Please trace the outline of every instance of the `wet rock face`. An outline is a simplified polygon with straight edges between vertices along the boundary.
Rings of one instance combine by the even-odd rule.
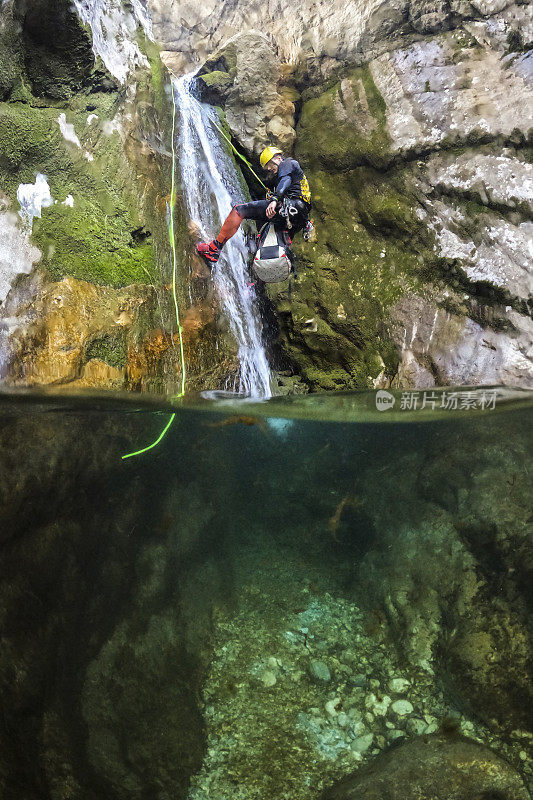
[[[395,800],[447,800],[451,797],[464,800],[529,800],[529,793],[518,773],[490,749],[460,737],[452,741],[441,735],[418,737],[379,756],[368,766],[323,793],[322,800],[355,800],[362,797],[369,800],[381,800],[385,797]]]
[[[200,60],[204,97],[225,108],[230,130],[251,157],[268,141],[286,150],[291,144],[311,183],[316,240],[305,244],[296,236],[295,247],[300,266],[298,283],[289,305],[280,286],[267,287],[276,311],[281,351],[311,389],[494,383],[529,385],[533,379],[531,306],[533,289],[528,244],[531,237],[531,179],[527,148],[533,121],[529,108],[531,71],[526,6],[504,2],[468,5],[431,2],[312,6],[303,5],[297,20],[288,5],[281,4],[278,17],[267,22],[263,6],[243,7],[235,0],[202,8],[193,21],[179,16],[166,0],[150,0],[157,37],[170,48],[164,56],[177,65]],[[275,92],[295,105],[296,138],[290,112],[275,111]],[[274,44],[269,51],[262,35],[255,47],[245,48],[257,26]],[[240,63],[235,54],[240,47],[244,56]]]
[[[316,242],[297,247],[301,260],[314,274],[303,276],[296,295],[302,306],[281,316],[283,345],[313,385],[328,388],[324,374],[333,336],[337,353],[358,345],[362,353],[343,363],[338,385],[394,385],[402,387],[486,383],[528,384],[532,381],[531,346],[533,330],[529,312],[533,288],[528,247],[531,225],[531,175],[525,147],[531,120],[523,111],[527,89],[526,54],[505,55],[505,32],[512,28],[510,13],[498,23],[485,21],[386,53],[370,62],[367,70],[353,71],[326,93],[318,93],[304,103],[297,129],[296,155],[309,170],[317,232]],[[368,295],[377,298],[382,306],[371,314],[360,302]],[[305,332],[306,319],[326,322],[315,333]],[[371,164],[373,192],[364,192],[369,175],[361,165]],[[363,352],[368,357],[362,371],[353,369]],[[387,350],[386,341],[394,344],[395,358]],[[281,306],[274,286],[273,301]]]
[[[235,37],[232,42],[217,52],[205,63],[200,71],[200,92],[204,99],[217,105],[224,105],[227,121],[233,133],[249,153],[257,155],[273,139],[287,152],[291,151],[295,140],[294,119],[295,108],[291,100],[291,90],[282,86],[283,80],[282,67],[271,44],[265,35],[251,31]]]
[[[95,797],[140,798],[156,791],[166,797],[185,798],[189,778],[201,765],[204,743],[203,725],[197,704],[197,688],[205,663],[187,632],[187,612],[181,613],[178,587],[196,579],[195,568],[185,569],[182,581],[176,575],[194,550],[214,511],[203,497],[201,513],[188,515],[186,541],[179,534],[184,497],[172,491],[163,478],[138,461],[132,468],[120,458],[133,444],[160,432],[160,415],[149,424],[144,414],[17,413],[0,411],[0,623],[3,645],[0,657],[0,676],[4,705],[4,725],[0,735],[0,792],[10,800],[20,797],[21,785],[28,800],[48,797],[90,798]],[[198,506],[196,487],[188,487],[188,497]],[[208,621],[202,621],[204,640],[209,636]],[[144,499],[151,496],[149,511]],[[191,618],[197,614],[189,603]]]
[[[365,487],[373,497],[387,485],[401,496],[402,513],[392,515],[383,505],[374,504],[378,546],[366,555],[357,576],[361,587],[384,612],[397,646],[410,662],[435,675],[461,708],[466,708],[491,731],[525,744],[531,735],[531,642],[530,638],[531,590],[531,517],[527,476],[531,468],[531,448],[509,419],[498,415],[484,422],[482,447],[479,442],[480,431],[474,423],[459,432],[442,431],[424,452],[407,454],[399,465],[385,476],[378,465],[365,476]],[[501,449],[502,434],[509,448]]]
[[[78,386],[163,390],[179,381],[173,358],[167,358],[173,335],[166,321],[174,313],[166,273],[170,256],[165,213],[170,185],[169,135],[171,120],[165,86],[168,79],[155,46],[148,40],[142,41],[143,55],[135,42],[120,42],[126,52],[136,52],[132,64],[118,64],[131,76],[127,94],[94,52],[90,26],[83,25],[70,2],[11,0],[0,9],[0,228],[9,238],[1,241],[0,380],[34,385],[73,383]],[[29,219],[20,212],[19,186],[36,187],[39,180],[49,194],[46,204]],[[120,4],[116,3],[115,17],[107,21],[106,40],[113,34],[117,16],[131,36],[136,35],[133,17],[120,19]],[[176,241],[189,239],[176,213]]]
[[[207,2],[194,9],[181,0],[177,3],[172,0],[149,0],[149,9],[153,19],[155,36],[183,72],[190,70],[235,35],[258,30],[270,37],[283,62],[295,63],[302,62],[308,70],[322,80],[345,62],[353,62],[359,54],[380,48],[386,49],[388,39],[396,40],[403,34],[426,33],[448,29],[451,15],[448,4],[421,0],[415,2],[372,0],[342,2],[337,0],[327,4],[318,4],[305,0],[298,5],[298,14],[289,3],[281,2],[276,5],[275,13],[258,0],[244,4],[238,0],[226,0],[222,3]]]
[[[6,314],[11,315],[12,333],[9,342],[15,357],[2,376],[6,384],[34,386],[67,384],[69,388],[94,388],[104,385],[113,389],[157,387],[157,376],[164,370],[162,362],[172,345],[172,338],[160,329],[146,330],[146,322],[155,311],[156,297],[153,287],[131,286],[120,289],[96,285],[69,277],[49,285],[35,274],[31,293],[13,291],[5,307]]]
[[[14,4],[14,14],[21,27],[24,64],[34,94],[48,97],[58,100],[67,98],[75,92],[100,84],[109,88],[115,88],[114,82],[101,71],[95,70],[95,63],[90,36],[83,27],[71,3],[66,0],[62,0],[52,5],[46,0],[29,1],[19,0]]]

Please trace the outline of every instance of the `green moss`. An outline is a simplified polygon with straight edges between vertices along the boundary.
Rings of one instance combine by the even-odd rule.
[[[218,51],[207,61],[205,63],[202,69],[202,73],[206,73],[218,71],[229,73],[232,79],[235,77],[237,70],[237,52],[234,44],[230,44]]]
[[[2,103],[0,107],[0,167],[3,188],[11,196],[16,196],[16,188],[24,179],[34,181],[35,173],[49,157],[50,150],[59,146],[61,139],[57,122],[54,129],[51,113],[43,113],[24,104]]]
[[[170,134],[172,119],[172,86],[169,72],[161,60],[159,47],[153,42],[146,38],[142,31],[138,28],[137,37],[139,48],[148,60],[150,68],[150,74],[140,74],[136,93],[148,95],[156,110],[159,119],[165,126]]]
[[[318,97],[308,100],[303,106],[298,128],[297,155],[305,164],[315,168],[325,168],[332,171],[340,171],[350,169],[365,163],[380,166],[390,161],[388,135],[386,131],[385,104],[367,68],[359,68],[350,72],[343,81],[338,83]]]
[[[281,300],[278,286],[268,290],[277,307],[281,333],[280,342],[286,356],[295,364],[303,378],[313,390],[369,388],[384,369],[389,378],[395,374],[398,366],[398,353],[388,331],[388,310],[407,292],[419,292],[427,278],[424,272],[435,259],[429,234],[415,213],[416,200],[409,189],[406,175],[400,170],[390,170],[385,174],[369,167],[363,167],[335,174],[313,167],[309,170],[304,162],[313,198],[312,216],[316,227],[316,242],[303,243],[298,237],[293,245],[298,258],[299,276],[290,302]]]
[[[117,287],[131,284],[148,282],[154,266],[153,249],[150,242],[136,244],[132,237],[127,217],[123,215],[108,216],[103,215],[100,207],[76,195],[74,209],[58,204],[44,211],[42,218],[34,221],[33,240],[43,252],[42,265],[48,269],[53,279],[58,280],[67,275],[98,284],[111,285]]]
[[[201,75],[200,80],[209,88],[221,91],[228,89],[233,84],[233,80],[228,73],[216,70],[216,71]]]
[[[94,358],[103,361],[113,367],[120,369],[125,368],[127,361],[127,348],[125,332],[115,336],[109,335],[102,336],[92,341],[86,351],[86,360],[88,361]]]
[[[404,188],[403,192],[398,191],[393,185],[394,173],[386,178],[381,174],[373,170],[364,168],[354,172],[350,185],[354,193],[358,207],[360,217],[366,226],[371,227],[386,235],[390,233],[400,237],[408,237],[418,234],[422,235],[425,228],[413,212],[413,206],[414,198],[410,197]]]
[[[123,145],[118,134],[106,135],[100,132],[100,122],[87,128],[87,101],[79,98],[73,110],[66,109],[68,123],[73,123],[83,145],[81,149],[63,139],[57,120],[61,110],[56,108],[36,108],[23,104],[0,104],[0,126],[4,135],[0,138],[0,173],[3,188],[11,198],[16,209],[16,191],[19,183],[34,183],[37,172],[45,174],[57,204],[43,211],[41,219],[34,219],[33,240],[43,253],[41,265],[46,267],[55,280],[67,275],[101,284],[120,286],[138,282],[151,282],[154,271],[154,253],[150,237],[137,243],[131,233],[146,224],[141,217],[136,176],[124,153]],[[108,93],[92,93],[89,106],[102,122],[114,118],[119,98]],[[69,193],[74,197],[74,208],[60,205]],[[85,156],[86,146],[95,160],[89,162]]]
[[[118,135],[103,138],[94,149],[98,158],[89,163],[79,148],[64,141],[57,122],[57,109],[37,109],[21,104],[0,104],[0,126],[4,134],[0,139],[0,170],[3,188],[15,202],[17,186],[21,183],[34,183],[37,171],[45,174],[57,204],[43,211],[42,219],[34,219],[33,240],[43,252],[42,265],[47,267],[54,280],[68,275],[102,284],[118,286],[147,281],[147,274],[153,271],[153,249],[149,240],[137,244],[130,233],[141,226],[131,169],[124,156]],[[85,130],[87,111],[66,115],[80,133]],[[109,96],[104,95],[103,108],[99,108],[98,97],[92,96],[92,106],[105,118],[111,109]],[[60,205],[69,193],[74,196],[74,208]]]

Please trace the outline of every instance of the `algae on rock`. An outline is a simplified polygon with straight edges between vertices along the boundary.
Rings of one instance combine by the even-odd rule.
[[[23,358],[53,362],[55,342],[37,331],[46,321],[28,313],[28,294],[38,289],[39,295],[63,279],[89,282],[97,287],[130,288],[134,295],[144,294],[141,339],[162,326],[164,346],[150,352],[151,373],[131,381],[115,373],[108,381],[104,373],[93,370],[89,384],[171,391],[181,384],[173,340],[175,323],[169,280],[172,269],[166,218],[171,181],[171,93],[169,79],[155,44],[138,37],[150,68],[140,67],[126,92],[93,54],[90,32],[82,25],[71,5],[63,0],[58,4],[42,0],[35,6],[16,0],[2,5],[0,35],[7,44],[7,69],[0,105],[0,182],[10,214],[18,209],[17,190],[20,184],[33,184],[37,172],[45,176],[54,203],[34,220],[30,239],[41,251],[37,274],[16,281],[2,311],[20,323],[12,327],[7,347],[12,351],[2,374],[4,381],[21,380],[31,367]],[[189,237],[180,207],[176,209],[175,231],[179,265],[185,275],[188,271]],[[82,380],[83,361],[78,361],[77,373],[65,375],[39,370],[38,384]],[[130,323],[118,311],[115,316],[119,336]],[[54,309],[54,328],[61,329],[61,308]],[[178,279],[178,292],[184,305],[188,291]],[[68,341],[70,334],[66,318],[61,339]],[[39,352],[31,353],[28,348],[32,339]],[[138,341],[140,328],[131,335]],[[140,366],[130,363],[130,372]]]

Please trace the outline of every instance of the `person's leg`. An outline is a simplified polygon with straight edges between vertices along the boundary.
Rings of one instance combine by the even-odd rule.
[[[253,201],[248,203],[235,205],[224,222],[220,231],[215,240],[209,243],[201,243],[197,245],[197,251],[211,263],[217,263],[222,248],[227,241],[236,233],[244,219],[266,220],[266,209],[271,201],[266,200],[262,201]]]

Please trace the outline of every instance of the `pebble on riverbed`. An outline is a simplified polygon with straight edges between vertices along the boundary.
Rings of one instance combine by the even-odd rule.
[[[309,671],[312,678],[318,681],[327,682],[331,681],[331,674],[329,669],[326,664],[320,661],[312,660],[310,663]]]

